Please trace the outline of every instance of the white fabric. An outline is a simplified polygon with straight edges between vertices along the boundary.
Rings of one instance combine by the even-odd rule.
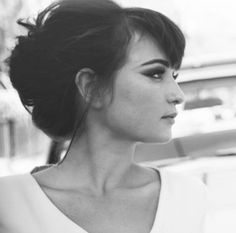
[[[29,172],[25,174],[5,177],[0,178],[0,233],[88,233],[62,213],[49,199],[40,187],[34,178]],[[198,179],[188,177],[163,169],[151,166],[160,172],[161,180],[161,186],[160,197],[155,219],[150,233],[203,233],[203,227],[206,203],[206,190],[204,184]]]

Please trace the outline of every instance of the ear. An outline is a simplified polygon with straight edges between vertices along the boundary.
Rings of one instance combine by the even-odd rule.
[[[83,68],[77,72],[75,79],[75,83],[79,92],[83,98],[86,103],[88,103],[93,100],[92,99],[93,84],[97,81],[97,76],[95,72],[92,69],[88,68]],[[100,104],[98,99],[94,99],[93,103],[90,104],[95,107],[100,107]],[[98,98],[97,96],[96,98]]]

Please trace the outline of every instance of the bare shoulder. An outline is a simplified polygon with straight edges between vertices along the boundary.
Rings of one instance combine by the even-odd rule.
[[[42,171],[46,169],[51,167],[52,166],[54,165],[52,164],[45,164],[47,165],[38,166],[34,168],[31,172],[32,174],[37,172]]]
[[[48,164],[46,165],[34,168],[31,172],[31,174],[39,185],[44,189],[55,189],[59,186],[61,186],[61,182],[57,182],[60,180],[57,173],[55,173],[54,169],[54,165],[50,164]]]

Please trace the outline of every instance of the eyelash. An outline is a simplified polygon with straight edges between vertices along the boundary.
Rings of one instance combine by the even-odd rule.
[[[162,76],[165,72],[165,69],[160,69],[152,71],[151,71],[148,73],[146,75],[154,79],[161,80],[162,80]],[[176,80],[179,74],[180,73],[176,73],[176,71],[173,71],[172,74],[172,78],[173,76],[174,80]],[[159,76],[161,76],[157,78],[155,77],[153,76],[157,74]]]
[[[154,79],[158,79],[161,80],[162,79],[162,75],[166,72],[165,71],[164,69],[157,69],[159,70],[154,70],[149,72],[147,75],[148,76]],[[154,75],[158,75],[158,78],[154,77]]]
[[[180,73],[178,73],[175,71],[172,72],[172,78],[173,76],[174,80],[176,80],[179,74]],[[175,74],[175,72],[176,72],[176,73]]]

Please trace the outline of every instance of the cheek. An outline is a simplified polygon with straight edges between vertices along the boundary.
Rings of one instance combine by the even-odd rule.
[[[161,88],[159,84],[154,84],[142,79],[138,81],[134,81],[133,82],[131,78],[129,81],[117,83],[116,88],[114,92],[114,98],[109,110],[109,117],[110,123],[114,128],[115,126],[121,130],[125,130],[130,133],[134,132],[139,133],[150,130],[154,125],[158,125],[158,122],[163,114],[163,94]]]

